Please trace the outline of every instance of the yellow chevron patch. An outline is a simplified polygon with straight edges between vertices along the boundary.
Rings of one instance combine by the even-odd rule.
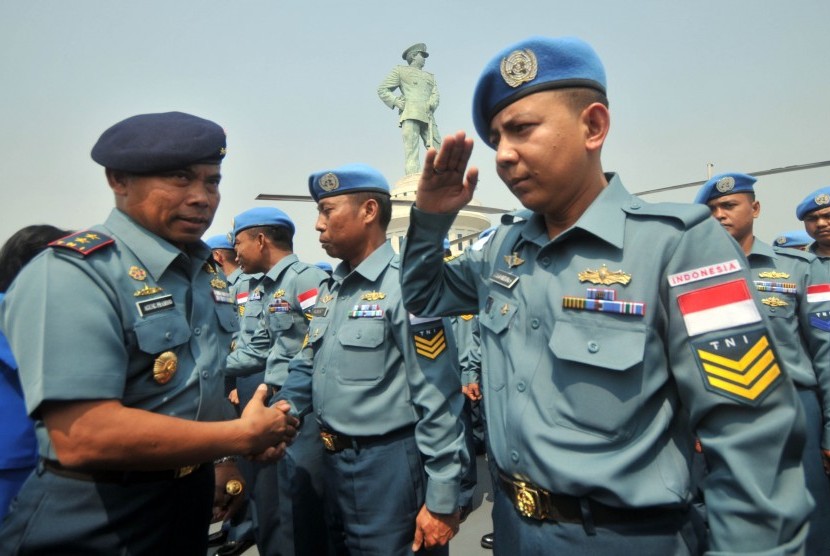
[[[465,315],[460,315],[460,318],[465,321],[468,321],[474,318],[474,315],[472,314],[463,314]]]
[[[774,352],[764,331],[753,331],[732,336],[695,342],[693,347],[708,390],[721,394],[744,403],[759,403],[767,393],[773,389],[782,373]]]
[[[418,331],[413,336],[416,354],[429,359],[435,359],[447,349],[447,343],[443,327],[437,327],[431,329]]]

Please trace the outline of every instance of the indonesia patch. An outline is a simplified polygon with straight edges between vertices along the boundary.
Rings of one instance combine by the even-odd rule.
[[[739,271],[742,268],[738,260],[734,259],[733,260],[693,269],[668,276],[669,285],[673,287],[727,274]]]
[[[702,373],[705,386],[710,391],[745,404],[756,405],[780,383],[782,374],[780,367],[765,330],[757,329],[752,331],[705,341],[692,342],[692,348],[697,362]]]
[[[433,360],[446,350],[447,346],[447,342],[444,330],[443,325],[439,325],[433,327],[416,331],[413,331],[414,344],[416,353],[420,356]]]
[[[807,301],[810,303],[815,303],[819,302],[830,301],[830,284],[817,284],[808,286],[807,291]]]
[[[684,319],[688,335],[692,337],[708,332],[725,329],[761,321],[761,317],[745,280],[740,279],[733,281],[695,290],[682,294],[677,298],[679,307]]]

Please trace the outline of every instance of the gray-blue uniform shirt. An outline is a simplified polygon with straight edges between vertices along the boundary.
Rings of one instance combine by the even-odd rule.
[[[244,376],[265,370],[265,382],[281,388],[288,374],[288,363],[301,349],[307,332],[310,312],[322,284],[328,280],[328,274],[315,266],[301,262],[294,253],[284,257],[265,274],[258,287],[262,291],[260,316],[256,329],[244,345],[236,349],[228,356],[226,374],[233,376]],[[247,319],[253,319],[253,314],[248,314]]]
[[[416,442],[424,458],[427,476],[426,507],[436,513],[456,512],[462,469],[469,465],[460,416],[464,402],[457,368],[457,355],[448,319],[411,320],[401,301],[398,258],[387,241],[350,273],[343,262],[334,270],[330,284],[321,288],[309,327],[308,346],[290,362],[290,373],[280,394],[302,415],[314,410],[316,418],[323,428],[354,437],[381,435],[414,425]]]
[[[819,255],[816,251],[818,244],[815,242],[809,246],[809,252],[813,253],[823,265],[826,271],[830,274],[830,256]]]
[[[0,322],[18,360],[28,413],[38,420],[42,402],[118,399],[126,406],[191,420],[212,421],[228,417],[223,399],[222,371],[232,333],[238,328],[232,297],[211,261],[211,251],[204,243],[192,244],[186,253],[143,228],[115,208],[103,226],[94,227],[74,241],[95,242],[101,233],[115,240],[85,255],[59,246],[45,251],[24,268],[0,308]],[[175,373],[164,383],[154,378],[154,363],[161,354],[174,354],[177,361]],[[58,459],[42,421],[36,421],[40,456],[50,459]]]
[[[505,473],[560,494],[591,498],[615,507],[682,506],[689,500],[690,425],[706,447],[711,470],[707,480],[706,501],[710,512],[711,550],[738,551],[803,543],[804,522],[810,510],[800,460],[804,437],[803,415],[791,381],[780,368],[765,320],[760,313],[744,255],[703,206],[648,204],[627,192],[617,176],[609,173],[608,185],[571,228],[550,240],[542,216],[523,211],[527,218],[508,218],[480,251],[468,250],[445,265],[441,259],[441,244],[455,216],[424,213],[414,208],[402,259],[402,285],[406,306],[416,314],[480,313],[483,383],[489,438],[497,466]]]

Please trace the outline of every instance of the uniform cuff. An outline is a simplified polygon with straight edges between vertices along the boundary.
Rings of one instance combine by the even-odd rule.
[[[458,500],[460,493],[460,485],[458,482],[446,483],[439,482],[429,479],[427,485],[425,505],[430,512],[441,514],[453,514],[458,508]]]

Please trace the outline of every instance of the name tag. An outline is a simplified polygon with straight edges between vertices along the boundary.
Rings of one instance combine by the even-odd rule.
[[[147,316],[157,312],[172,309],[175,305],[172,295],[167,295],[136,302],[136,303],[140,316]]]
[[[510,289],[519,281],[519,277],[508,272],[501,270],[496,270],[490,278],[491,281],[504,287]]]
[[[214,299],[217,303],[221,303],[234,304],[234,298],[230,292],[218,290],[212,290]]]

